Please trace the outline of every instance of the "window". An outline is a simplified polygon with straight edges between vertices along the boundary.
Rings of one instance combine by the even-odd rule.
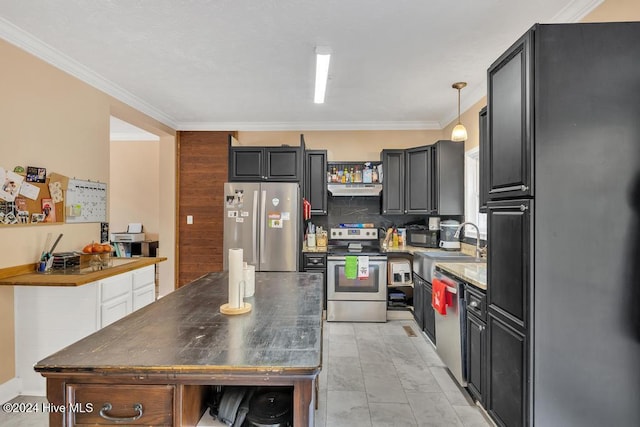
[[[480,172],[479,153],[479,148],[477,147],[465,152],[465,221],[471,222],[477,225],[480,231],[480,239],[486,240],[487,236],[487,221],[485,213],[479,213],[479,176]],[[477,238],[475,227],[465,226],[465,237]]]

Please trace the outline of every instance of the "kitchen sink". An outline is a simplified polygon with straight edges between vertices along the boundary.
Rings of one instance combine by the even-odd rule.
[[[458,262],[479,263],[486,262],[486,259],[479,258],[457,251],[426,251],[422,252],[417,252],[413,254],[413,272],[430,283],[431,283],[436,263],[449,262]]]

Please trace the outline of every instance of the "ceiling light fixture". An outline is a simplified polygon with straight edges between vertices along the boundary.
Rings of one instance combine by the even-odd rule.
[[[451,140],[458,142],[464,142],[467,138],[467,130],[461,122],[460,117],[460,91],[468,84],[465,82],[456,82],[451,86],[458,91],[458,120],[456,125],[452,131]]]
[[[329,48],[325,47],[316,47],[316,69],[315,88],[314,103],[320,104],[324,103],[328,74],[331,52]]]

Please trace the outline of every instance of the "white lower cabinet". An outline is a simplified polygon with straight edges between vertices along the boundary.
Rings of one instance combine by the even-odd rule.
[[[44,378],[33,370],[33,365],[44,358],[139,309],[155,300],[155,266],[151,265],[84,285],[71,287],[47,286],[15,286],[14,296],[16,327],[16,376],[22,383],[21,394],[44,396],[46,384]]]
[[[132,277],[133,301],[133,311],[137,310],[155,301],[156,294],[155,283],[155,267],[153,266],[142,268],[134,271]]]

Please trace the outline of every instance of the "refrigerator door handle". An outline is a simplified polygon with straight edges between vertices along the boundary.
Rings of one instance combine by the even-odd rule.
[[[258,223],[258,191],[254,189],[253,196],[253,212],[252,229],[253,243],[252,248],[252,264],[257,266],[257,261],[258,229],[257,231]]]
[[[266,262],[266,258],[264,249],[265,245],[265,230],[267,226],[266,219],[266,190],[262,190],[261,199],[261,204],[260,227],[260,263],[261,265]]]

